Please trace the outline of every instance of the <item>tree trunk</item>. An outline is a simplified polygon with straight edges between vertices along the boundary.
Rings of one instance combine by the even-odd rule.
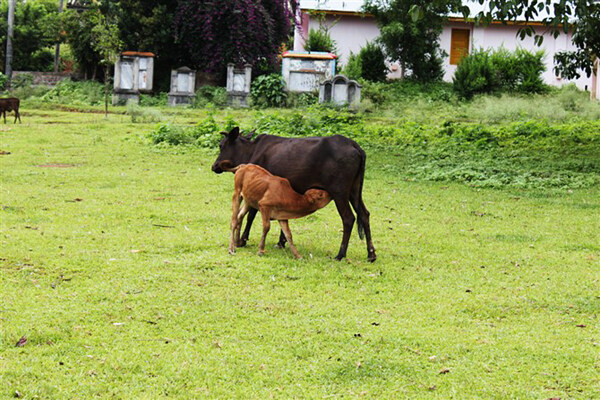
[[[15,4],[15,0],[8,0],[8,17],[7,22],[8,26],[7,33],[6,61],[5,66],[5,73],[8,79],[7,87],[11,88],[10,87],[12,76],[12,66],[13,50],[13,46],[12,42],[14,31],[14,22]]]
[[[108,117],[108,102],[109,86],[110,82],[108,76],[109,71],[109,67],[110,66],[106,65],[104,70],[105,78],[104,76],[105,84],[105,119],[109,118]]]
[[[60,39],[58,40],[55,46],[54,67],[54,72],[57,73],[58,71],[60,55]],[[59,3],[58,14],[62,13],[63,9],[63,0],[60,0]]]

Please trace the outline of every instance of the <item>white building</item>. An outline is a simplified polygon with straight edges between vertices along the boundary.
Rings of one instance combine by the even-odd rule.
[[[450,17],[440,37],[440,46],[448,55],[444,60],[444,80],[451,81],[461,55],[479,48],[498,48],[502,46],[508,50],[514,50],[520,47],[532,52],[545,50],[546,73],[542,76],[547,84],[558,86],[568,82],[574,82],[582,90],[592,90],[592,79],[584,76],[574,81],[568,81],[557,76],[553,73],[555,52],[575,50],[570,34],[561,33],[556,39],[549,34],[545,34],[542,46],[535,45],[533,36],[520,40],[516,35],[520,25],[513,23],[493,23],[485,27],[476,25],[472,22],[466,21],[462,16]],[[295,31],[294,51],[304,51],[304,42],[311,28],[318,29],[321,22],[313,11],[319,11],[326,16],[324,22],[329,28],[329,33],[336,42],[342,65],[346,62],[350,52],[357,53],[368,42],[379,36],[379,30],[372,15],[362,13],[363,0],[300,0],[301,24]],[[391,64],[389,77],[400,77],[401,73],[399,65]],[[471,2],[470,7],[473,16],[484,8],[478,2]],[[540,22],[530,22],[529,24],[535,27],[537,33],[544,33],[544,28]]]

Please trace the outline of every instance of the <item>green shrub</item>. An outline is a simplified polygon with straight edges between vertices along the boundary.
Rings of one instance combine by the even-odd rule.
[[[466,99],[471,99],[476,93],[490,93],[496,86],[496,72],[490,56],[490,51],[481,49],[475,51],[467,56],[463,57],[457,68],[453,78],[454,89],[458,93],[459,97]]]
[[[205,85],[200,87],[196,92],[196,96],[192,104],[192,108],[201,108],[205,107],[210,104],[219,107],[225,107],[228,103],[228,98],[226,90],[224,87],[212,86]]]
[[[153,144],[165,143],[170,145],[174,145],[191,144],[192,140],[191,136],[186,132],[184,128],[172,125],[173,124],[158,124],[154,130],[149,134],[149,138],[150,138]]]
[[[336,46],[336,42],[331,38],[327,30],[322,26],[318,29],[310,29],[309,34],[306,40],[305,46],[305,50],[311,52],[330,52],[336,54],[337,52]]]
[[[154,130],[148,135],[153,144],[160,144],[162,143],[175,146],[182,145],[195,145],[207,148],[216,148],[222,137],[219,132],[228,131],[239,124],[230,117],[226,119],[224,127],[221,129],[218,123],[215,121],[214,116],[211,111],[204,120],[200,121],[192,127],[178,126],[171,124],[158,124]]]
[[[153,95],[144,94],[140,94],[139,105],[145,107],[167,106],[167,100],[168,94],[165,92],[160,92]]]
[[[159,111],[149,108],[144,108],[132,101],[127,102],[126,114],[131,116],[132,123],[141,123],[156,122],[161,121],[162,117]]]
[[[33,83],[33,75],[29,73],[21,73],[23,74],[14,75],[12,78],[11,83],[11,87],[14,88],[18,88],[31,86]]]
[[[273,107],[281,107],[285,105],[287,97],[283,80],[280,74],[272,74],[268,75],[261,75],[252,82],[250,97],[253,105],[260,108]]]
[[[319,96],[318,91],[312,92],[304,92],[300,93],[292,92],[287,93],[287,100],[286,105],[291,108],[297,108],[308,107],[313,105],[318,104]]]
[[[6,85],[8,81],[8,77],[1,72],[0,73],[0,91],[5,89]]]
[[[523,49],[517,49],[514,54],[519,73],[519,83],[517,87],[518,91],[526,93],[542,93],[547,91],[547,86],[544,82],[542,76],[546,69],[544,62],[544,51],[542,50],[535,53],[531,53]]]
[[[104,84],[94,81],[81,81],[75,82],[67,79],[59,82],[41,97],[42,101],[50,103],[54,103],[72,105],[99,105],[104,103]]]
[[[542,93],[548,90],[543,81],[542,75],[545,70],[544,57],[544,51],[533,53],[523,49],[518,49],[513,52],[501,48],[495,51],[481,49],[463,58],[457,68],[453,81],[456,92],[463,98],[470,99],[474,94],[483,93],[490,93],[496,90],[501,90],[510,92],[533,93]]]
[[[362,78],[362,60],[360,54],[355,54],[351,52],[350,53],[347,63],[343,69],[342,73],[349,78],[356,80]]]
[[[385,63],[385,56],[382,49],[379,45],[369,42],[360,50],[359,56],[361,67],[361,77],[366,80],[376,82],[383,82],[386,80],[387,70]]]

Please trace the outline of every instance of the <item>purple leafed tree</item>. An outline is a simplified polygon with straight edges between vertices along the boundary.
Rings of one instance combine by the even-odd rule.
[[[180,0],[175,17],[175,23],[177,39],[189,51],[191,59],[196,68],[209,72],[220,72],[224,70],[227,63],[232,62],[241,65],[247,63],[255,66],[259,63],[272,65],[276,62],[278,49],[291,33],[291,28],[294,18],[295,0]]]

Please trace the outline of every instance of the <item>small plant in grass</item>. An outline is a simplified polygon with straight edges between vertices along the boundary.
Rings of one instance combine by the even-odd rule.
[[[280,107],[284,106],[287,98],[287,92],[286,94],[283,80],[280,74],[272,74],[268,75],[261,75],[252,82],[250,95],[252,104],[253,105],[259,108],[274,107]]]
[[[217,107],[225,107],[228,103],[228,99],[226,90],[224,87],[203,85],[196,91],[196,95],[192,105],[193,108],[201,108],[205,107],[210,104],[211,104]]]
[[[5,87],[8,81],[8,77],[4,74],[1,71],[0,73],[0,91],[5,89]]]
[[[162,92],[152,95],[144,94],[140,94],[139,105],[144,107],[165,106],[167,103],[167,92]]]
[[[126,114],[131,116],[132,123],[141,123],[156,122],[161,121],[162,117],[159,111],[150,108],[146,108],[142,107],[131,100],[127,102]]]

